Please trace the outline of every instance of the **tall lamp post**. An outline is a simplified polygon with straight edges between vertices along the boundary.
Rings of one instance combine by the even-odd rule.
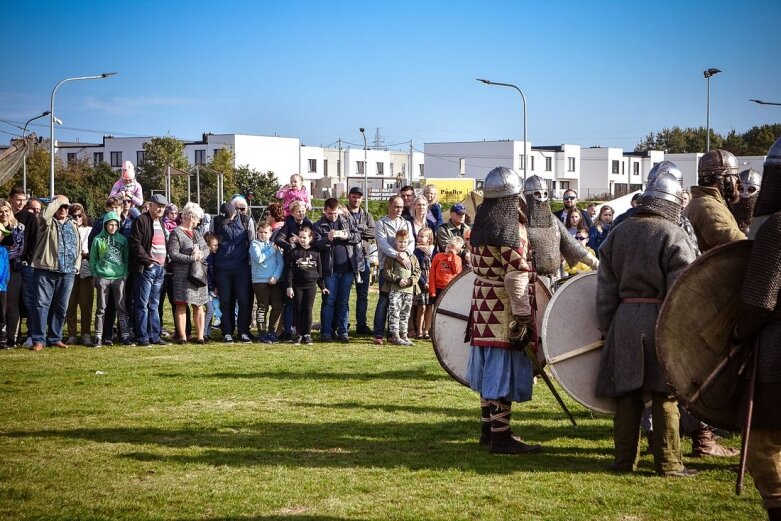
[[[104,79],[116,75],[116,72],[111,72],[109,73],[104,73],[99,75],[67,78],[57,83],[52,91],[50,105],[50,110],[49,112],[50,118],[50,196],[53,200],[55,194],[54,189],[55,165],[54,153],[55,143],[54,127],[55,123],[54,110],[54,100],[56,92],[61,85],[67,82],[85,80],[95,80]]]
[[[477,80],[487,85],[495,85],[513,88],[519,92],[522,98],[523,106],[523,129],[524,151],[523,174],[523,181],[525,182],[527,176],[527,166],[529,159],[527,137],[527,122],[526,99],[522,90],[515,85],[506,83],[495,82],[485,79],[476,78]]]
[[[762,100],[756,99],[749,99],[751,100],[748,100],[761,105],[770,105],[781,106],[781,103],[775,102],[770,102]]]
[[[709,124],[710,100],[710,90],[709,86],[711,77],[723,71],[716,68],[710,68],[703,72],[705,78],[707,82],[707,90],[706,113],[706,152],[710,151],[710,129]]]
[[[364,143],[364,181],[365,203],[365,208],[368,214],[369,208],[369,202],[368,179],[368,173],[367,150],[367,139],[365,133],[365,128],[361,127],[359,130],[363,137]]]
[[[26,142],[26,131],[28,126],[31,122],[44,117],[51,113],[47,111],[41,114],[30,119],[26,122],[23,128],[22,137],[23,143]],[[27,187],[26,182],[27,178],[26,157],[27,154],[26,143],[25,144],[25,148],[23,154],[23,189],[26,195],[27,191]]]

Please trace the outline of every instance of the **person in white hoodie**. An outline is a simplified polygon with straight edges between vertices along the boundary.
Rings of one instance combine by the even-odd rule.
[[[282,251],[270,241],[271,235],[271,226],[263,220],[256,228],[256,237],[250,244],[250,254],[253,289],[257,303],[257,310],[256,321],[258,329],[259,340],[264,343],[275,343],[279,342],[276,332],[283,306],[283,293],[282,286],[279,282],[283,272],[284,262]]]

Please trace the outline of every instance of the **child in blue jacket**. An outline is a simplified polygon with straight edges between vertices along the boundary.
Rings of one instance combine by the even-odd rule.
[[[256,239],[250,244],[250,253],[253,289],[257,302],[257,310],[256,321],[261,342],[268,343],[278,343],[276,332],[283,306],[283,293],[282,286],[279,282],[283,272],[284,260],[281,251],[270,241],[271,233],[271,226],[265,222],[260,222],[256,229]]]

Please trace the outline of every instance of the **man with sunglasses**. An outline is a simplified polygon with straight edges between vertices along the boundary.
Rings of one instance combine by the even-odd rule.
[[[574,189],[569,189],[564,192],[563,197],[564,208],[554,213],[555,216],[564,223],[566,223],[567,217],[570,211],[577,210],[577,193]],[[583,210],[579,210],[587,227],[591,227],[593,223],[592,220],[587,211]]]

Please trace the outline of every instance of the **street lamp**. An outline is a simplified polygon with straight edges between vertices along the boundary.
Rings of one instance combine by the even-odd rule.
[[[54,130],[55,121],[54,110],[54,99],[56,92],[61,85],[67,82],[85,80],[93,80],[104,79],[117,74],[116,72],[111,72],[93,76],[90,76],[66,78],[57,83],[54,88],[51,95],[50,109],[49,113],[50,117],[50,197],[53,199],[55,195],[54,190],[55,163],[54,154],[55,141]]]
[[[761,105],[770,105],[781,106],[781,103],[775,102],[769,102],[761,100],[755,99],[748,100]]]
[[[527,166],[529,159],[527,137],[527,120],[526,101],[525,96],[521,89],[515,85],[506,83],[495,82],[485,79],[476,78],[477,80],[487,85],[493,85],[509,87],[517,90],[521,94],[523,105],[523,129],[524,151],[523,174],[523,179],[525,183],[527,176]]]
[[[44,117],[51,113],[47,111],[41,114],[30,119],[26,122],[23,128],[22,139],[24,145],[23,158],[23,188],[25,195],[27,192],[27,187],[26,182],[27,178],[26,157],[27,153],[26,142],[26,131],[28,126],[31,122]]]
[[[718,73],[723,72],[719,69],[715,68],[710,68],[703,72],[703,74],[707,81],[707,91],[706,114],[706,151],[707,153],[710,149],[709,110],[710,110],[709,94],[709,90],[710,78]]]
[[[365,202],[365,206],[368,214],[369,208],[369,202],[368,179],[368,173],[367,150],[367,139],[365,133],[365,128],[361,127],[359,130],[363,137],[364,141],[364,182]]]

